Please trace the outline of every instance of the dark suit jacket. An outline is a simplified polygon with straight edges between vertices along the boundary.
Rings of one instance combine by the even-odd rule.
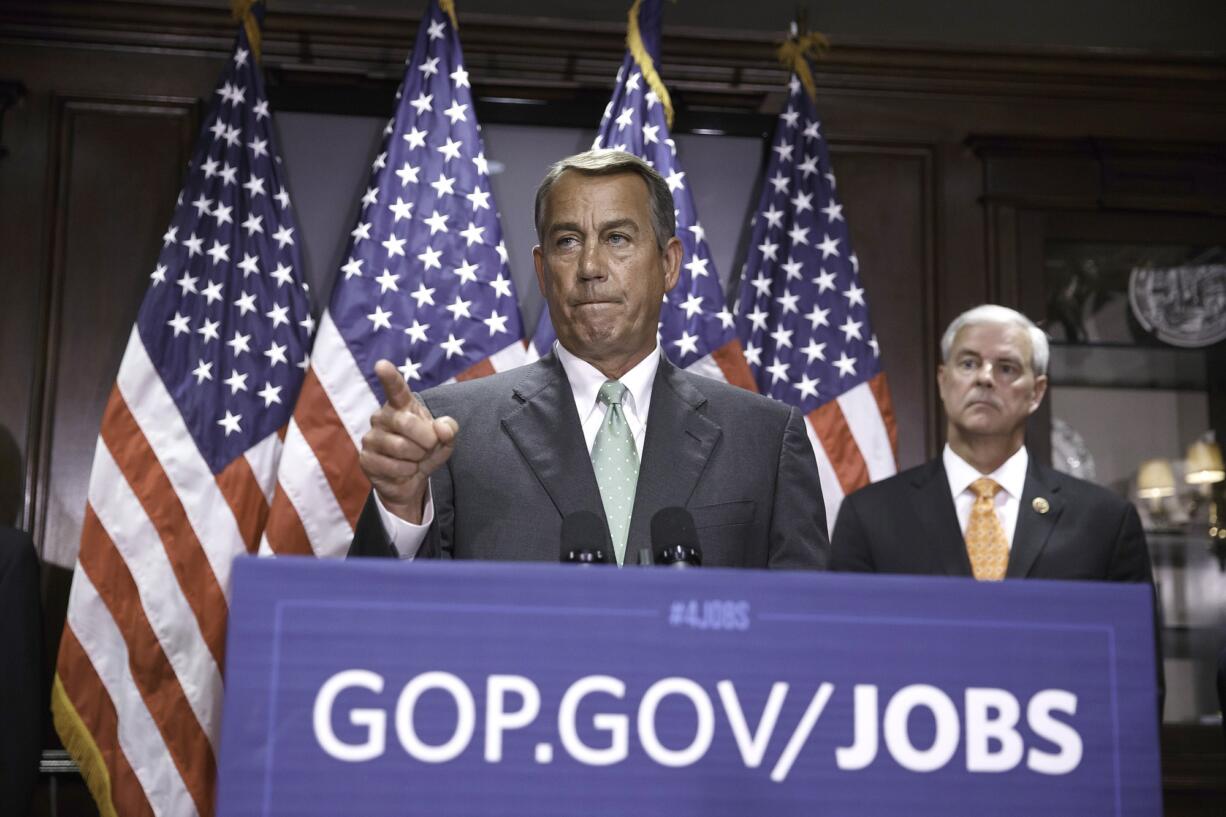
[[[1139,518],[1132,504],[1104,488],[1039,465],[1031,457],[1006,574],[1007,578],[1029,578],[1152,582],[1151,564]],[[973,575],[942,462],[939,458],[852,493],[842,503],[832,538],[831,569],[844,571],[969,576]],[[1046,513],[1039,513],[1031,503],[1040,496],[1049,504]]]
[[[36,783],[47,710],[47,697],[44,677],[38,559],[30,536],[21,531],[0,527],[0,661],[5,666],[0,672],[0,815],[26,815]]]
[[[639,547],[649,545],[651,517],[661,508],[681,505],[693,514],[705,565],[720,566],[823,569],[827,563],[828,539],[820,484],[803,417],[789,406],[706,377],[681,371],[662,358],[654,383],[635,502],[627,544],[627,563],[632,562]],[[430,477],[436,519],[423,546],[422,555],[447,558],[558,561],[562,518],[577,509],[605,515],[570,386],[560,362],[552,354],[533,364],[478,380],[435,388],[421,395],[435,416],[450,415],[461,427],[451,459]],[[393,555],[372,499],[367,501],[349,555],[370,556]]]

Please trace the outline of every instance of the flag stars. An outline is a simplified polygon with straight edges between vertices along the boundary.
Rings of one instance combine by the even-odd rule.
[[[346,280],[356,276],[359,277],[362,275],[361,270],[364,260],[360,259],[356,259],[351,256],[345,264],[341,266],[341,271],[344,272]]]
[[[444,156],[445,161],[449,161],[453,159],[458,159],[463,143],[459,141],[448,138],[445,143],[437,148],[437,151]]]
[[[389,211],[393,212],[394,218],[394,223],[398,222],[402,219],[407,219],[411,218],[413,202],[405,202],[398,196],[395,203],[387,206]]]
[[[380,285],[380,295],[384,294],[388,291],[399,291],[397,282],[400,276],[396,274],[392,274],[389,269],[384,269],[383,273],[374,279]]]
[[[294,241],[292,237],[293,228],[283,225],[275,231],[272,237],[278,244],[278,248],[283,249],[288,245],[293,245]]]
[[[196,209],[198,218],[203,216],[209,214],[213,201],[202,194],[192,204]]]
[[[478,265],[470,263],[466,258],[462,264],[453,270],[454,274],[460,278],[461,285],[472,282],[476,282],[477,278],[476,273],[479,269]]]
[[[492,310],[490,316],[481,321],[489,328],[491,337],[499,333],[507,333],[506,324],[509,318],[508,316],[500,316],[496,311]]]
[[[766,367],[767,372],[771,374],[771,384],[772,386],[781,380],[787,381],[788,377],[789,365],[778,357],[776,357],[771,365]]]
[[[812,309],[805,317],[810,323],[813,330],[816,331],[818,326],[830,326],[828,319],[829,309],[822,309],[815,303]]]
[[[804,179],[818,172],[817,163],[819,158],[815,155],[808,157],[798,165],[798,170],[800,170]]]
[[[789,238],[794,245],[809,245],[808,235],[810,228],[806,227],[802,227],[796,223],[789,232]]]
[[[252,110],[258,120],[269,117],[268,105],[268,101],[264,99],[260,99],[253,107]]]
[[[818,343],[814,340],[810,339],[809,343],[804,347],[799,350],[806,355],[807,361],[810,365],[816,360],[826,361],[825,353],[826,343]]]
[[[755,306],[755,309],[746,316],[750,321],[754,331],[766,331],[767,327],[767,323],[768,313],[763,310],[759,306]]]
[[[797,215],[804,212],[813,210],[812,204],[813,194],[798,191],[797,195],[793,198],[790,201],[796,211]]]
[[[848,301],[848,308],[858,305],[862,306],[866,306],[863,295],[865,290],[861,287],[857,287],[854,282],[842,294]]]
[[[800,381],[793,384],[793,388],[799,390],[801,400],[808,398],[817,398],[818,394],[817,387],[820,382],[820,378],[810,378],[806,374],[802,373]]]
[[[166,323],[174,329],[174,337],[190,332],[189,318],[176,311],[174,317]]]
[[[775,300],[781,305],[781,314],[786,315],[789,313],[800,313],[796,303],[799,299],[799,295],[793,294],[785,289],[785,293]]]
[[[471,193],[465,196],[471,203],[473,207],[474,213],[479,210],[484,209],[490,209],[488,202],[490,193],[479,188],[475,188]]]
[[[252,175],[248,179],[241,187],[248,191],[248,195],[252,198],[262,195],[266,195],[264,184],[264,179],[260,177]]]
[[[792,155],[794,150],[794,146],[786,142],[782,142],[771,149],[778,155],[780,163],[792,161]]]
[[[235,357],[244,352],[250,353],[249,342],[251,338],[251,334],[245,334],[235,331],[233,338],[225,343],[231,348],[233,357]]]
[[[264,315],[272,320],[274,329],[279,325],[284,324],[288,325],[289,321],[287,316],[288,310],[288,305],[274,305],[272,309]]]
[[[157,264],[154,271],[150,275],[151,280],[154,282],[154,285],[165,283],[166,277],[168,270],[167,266],[163,264]]]
[[[411,183],[418,183],[418,174],[419,168],[413,166],[406,160],[399,169],[395,171],[395,175],[399,176],[402,187],[406,186]],[[375,190],[375,188],[370,189]]]
[[[381,306],[376,305],[375,311],[365,316],[372,322],[371,331],[377,331],[380,329],[390,329],[390,319],[393,313],[392,312],[383,310]]]
[[[248,216],[243,222],[242,226],[247,232],[249,238],[257,232],[263,234],[264,230],[262,224],[263,217],[250,212]]]
[[[457,339],[454,334],[449,333],[448,341],[440,343],[440,347],[445,351],[447,360],[456,355],[462,355],[463,351],[464,339]]]
[[[853,321],[849,316],[843,325],[838,328],[845,334],[845,341],[850,341],[853,337],[858,340],[862,340],[860,329],[863,324],[861,322]]]
[[[197,367],[190,373],[195,376],[197,381],[198,386],[205,380],[213,380],[212,371],[213,363],[200,359],[198,363]]]
[[[768,179],[769,183],[774,187],[774,192],[785,194],[788,192],[790,185],[790,179],[781,171],[777,171],[775,176]]]
[[[396,367],[406,381],[413,380],[420,380],[420,376],[419,371],[422,364],[415,362],[410,358],[406,357],[402,366]]]
[[[789,254],[789,260],[780,267],[785,271],[787,281],[802,279],[801,271],[803,267],[802,262],[795,260],[793,256]]]
[[[292,267],[279,262],[277,266],[271,274],[272,278],[278,282],[278,288],[286,284],[292,283],[293,279],[293,272]]]
[[[418,70],[421,71],[424,77],[428,77],[438,74],[439,57],[434,57],[424,61],[418,66]]]
[[[430,23],[428,30],[428,35],[431,40],[438,39],[442,39],[445,35],[445,23],[441,21],[435,21]]]
[[[489,174],[489,168],[488,161],[484,156],[483,150],[471,159],[479,175],[488,176]]]
[[[382,246],[386,249],[387,253],[389,259],[398,255],[403,257],[405,254],[403,248],[407,240],[403,238],[398,238],[393,235],[381,242]]]
[[[843,221],[842,209],[842,205],[831,200],[825,207],[821,208],[821,212],[826,216],[828,224],[836,221]]]
[[[459,103],[457,99],[444,113],[453,125],[460,121],[467,121],[466,112],[469,105]]]
[[[807,124],[803,131],[804,138],[817,140],[820,135],[819,131],[820,123],[814,120],[807,123]]]
[[[365,239],[370,239],[370,232],[372,224],[368,222],[360,222],[351,232],[351,236],[354,240],[355,246]]]
[[[239,391],[248,391],[247,382],[248,374],[239,372],[238,370],[232,370],[231,375],[222,382],[230,387],[231,395],[235,394]]]
[[[784,211],[777,209],[772,202],[767,210],[761,214],[768,220],[768,229],[772,227],[777,228],[782,228],[782,219]]]
[[[213,281],[203,290],[202,294],[210,305],[218,301],[222,300],[222,294],[223,284],[219,281]]]
[[[446,226],[449,216],[448,214],[441,214],[435,209],[430,216],[421,220],[431,227],[431,235],[441,232],[445,233],[449,232]]]
[[[437,196],[450,195],[454,195],[454,178],[449,178],[444,174],[440,173],[439,177],[429,185],[435,189]]]
[[[249,293],[245,292],[236,300],[234,305],[240,310],[240,315],[245,315],[256,310],[255,302],[257,297],[256,293]]]
[[[761,367],[761,348],[755,345],[751,342],[747,342],[744,348],[744,352],[747,363],[754,367]]]
[[[428,95],[423,90],[416,99],[410,101],[410,105],[415,109],[418,115],[421,115],[428,111],[432,111],[432,105],[433,95]]]
[[[768,259],[772,261],[778,261],[777,256],[778,244],[767,241],[762,244],[758,245],[757,249],[762,253],[764,260]]]
[[[269,359],[269,367],[274,369],[277,364],[289,364],[285,353],[288,345],[277,344],[274,340],[263,354]]]
[[[419,309],[428,304],[433,306],[435,303],[433,296],[435,289],[426,287],[423,281],[419,286],[411,295],[417,302],[417,308]]]
[[[469,81],[467,72],[461,64],[449,75],[455,85],[456,88],[464,87],[466,88],[471,87]]]
[[[819,287],[818,295],[828,290],[834,290],[836,277],[835,273],[829,271],[822,267],[818,276],[813,279],[813,283]]]
[[[856,374],[855,366],[856,362],[856,358],[852,357],[848,357],[845,351],[842,351],[838,360],[834,361],[834,366],[839,369],[840,377],[843,377]]]
[[[691,319],[696,315],[701,314],[703,310],[702,306],[703,298],[696,294],[690,294],[680,306],[679,304],[679,308],[685,311],[687,319]]]
[[[473,222],[470,221],[468,227],[459,233],[467,240],[467,246],[483,241],[483,235],[485,227],[478,226]]]
[[[269,382],[258,392],[258,396],[264,400],[264,407],[268,408],[274,403],[281,404],[280,394],[282,387],[273,385]]]
[[[411,149],[425,146],[425,137],[428,135],[426,131],[421,130],[414,126],[406,133],[402,135],[402,139],[408,144]]]
[[[698,336],[683,330],[681,337],[672,343],[677,347],[677,354],[683,357],[688,354],[697,354],[697,348]]]
[[[772,283],[772,279],[763,271],[758,274],[755,278],[751,279],[749,283],[753,286],[756,291],[756,297],[762,297],[769,296]]]
[[[440,259],[442,252],[431,247],[427,247],[424,251],[416,256],[423,263],[425,271],[434,268],[441,269]]]
[[[212,258],[214,266],[222,261],[229,261],[228,251],[229,245],[224,245],[214,239],[213,245],[206,253]]]
[[[196,294],[198,291],[196,285],[199,278],[195,276],[191,276],[188,272],[184,272],[182,276],[176,282],[181,288],[181,298],[189,294]]]
[[[236,415],[227,410],[223,418],[216,423],[223,428],[227,437],[234,432],[241,432],[241,426],[240,422],[242,418],[241,414]]]
[[[287,191],[282,187],[274,197],[282,209],[288,209],[290,206],[290,199]]]
[[[735,324],[735,319],[731,311],[726,306],[716,313],[715,317],[720,321],[722,328],[727,329],[733,329]]]
[[[822,252],[822,259],[824,260],[831,256],[839,257],[840,255],[838,248],[841,239],[832,237],[827,233],[822,242],[818,245],[818,249]]]
[[[788,330],[780,326],[773,332],[769,333],[772,338],[775,342],[776,348],[791,348],[793,344],[791,340],[794,330]]]
[[[660,126],[654,125],[646,124],[641,127],[644,146],[654,143],[660,143],[657,134]]]
[[[172,225],[163,236],[164,247],[172,243],[177,243],[177,237],[178,227]]]
[[[702,277],[708,275],[708,259],[699,257],[696,254],[690,261],[685,264],[685,268],[695,277]]]
[[[488,282],[499,297],[511,297],[511,281],[504,277],[500,272],[495,278]]]
[[[253,159],[262,156],[268,157],[269,155],[267,148],[268,140],[254,139],[253,141],[248,143],[247,147],[252,151]]]
[[[780,118],[785,121],[787,128],[793,128],[797,126],[800,114],[799,114],[790,103],[788,107],[784,112],[780,114]]]
[[[467,318],[472,318],[469,310],[472,300],[463,300],[457,295],[453,303],[444,308],[451,312],[453,320],[457,320],[462,317]]]
[[[632,107],[626,106],[616,118],[615,123],[620,131],[632,125],[634,112]]]

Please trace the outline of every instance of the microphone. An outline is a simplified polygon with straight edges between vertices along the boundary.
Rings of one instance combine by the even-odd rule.
[[[608,532],[603,519],[594,512],[586,510],[578,510],[563,517],[560,538],[560,561],[564,563],[573,563],[585,565],[606,563],[612,550]]]
[[[702,552],[698,540],[692,515],[684,508],[675,506],[663,508],[656,512],[651,520],[650,531],[653,552],[655,563],[680,568],[701,566],[702,560]]]

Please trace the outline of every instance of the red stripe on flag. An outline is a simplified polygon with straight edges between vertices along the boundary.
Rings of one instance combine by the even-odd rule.
[[[869,380],[869,385],[875,399],[888,434],[896,468],[898,467],[898,431],[887,381],[884,372],[880,372]]]
[[[295,508],[279,483],[276,487],[264,535],[273,553],[277,555],[315,555],[308,536]]]
[[[152,817],[154,813],[141,784],[119,746],[118,735],[118,717],[111,698],[88,656],[70,627],[66,626],[61,637],[57,662],[57,672],[62,686],[74,710],[96,745],[109,779],[110,799],[116,814],[135,817]],[[73,738],[61,731],[61,737],[67,746],[73,742]],[[74,758],[80,765],[83,759],[74,754]]]
[[[266,522],[269,510],[267,502],[249,462],[244,455],[233,460],[221,473],[215,475],[215,480],[232,511],[238,524],[245,545],[249,553],[257,552],[261,533]]]
[[[479,361],[466,370],[456,375],[456,380],[461,382],[480,378],[496,373],[493,365],[488,358]]]
[[[155,454],[116,387],[112,392],[102,423],[100,435],[158,533],[183,593],[195,615],[206,642],[218,666],[223,667],[226,619],[228,607],[224,594],[178,496]]]
[[[294,421],[313,452],[337,501],[351,526],[355,525],[371,488],[360,469],[357,451],[350,436],[312,368],[307,373],[294,412]]]
[[[145,614],[136,584],[126,563],[96,516],[91,505],[86,505],[80,553],[80,569],[84,570],[108,609],[128,648],[130,672],[200,815],[211,815],[213,811],[213,783],[216,771],[215,757],[206,735],[184,694],[178,678]]]
[[[742,346],[739,340],[733,339],[712,352],[711,356],[723,373],[727,382],[753,392],[758,391],[752,372],[745,358]]]
[[[837,400],[831,400],[809,413],[808,417],[818,436],[837,475],[844,494],[848,494],[870,482],[868,467],[859,449]]]

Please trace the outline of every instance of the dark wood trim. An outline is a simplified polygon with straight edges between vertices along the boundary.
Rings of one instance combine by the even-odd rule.
[[[46,209],[49,232],[46,240],[48,267],[39,284],[38,303],[43,305],[37,327],[38,347],[44,351],[35,361],[29,410],[23,519],[36,542],[44,543],[48,503],[40,497],[47,493],[51,467],[48,452],[52,451],[56,382],[59,362],[62,328],[60,319],[65,285],[65,264],[72,183],[71,172],[76,117],[86,113],[133,117],[170,117],[179,119],[183,163],[189,158],[198,120],[198,99],[134,96],[112,97],[61,96],[53,94],[50,107],[50,164],[47,175]]]

